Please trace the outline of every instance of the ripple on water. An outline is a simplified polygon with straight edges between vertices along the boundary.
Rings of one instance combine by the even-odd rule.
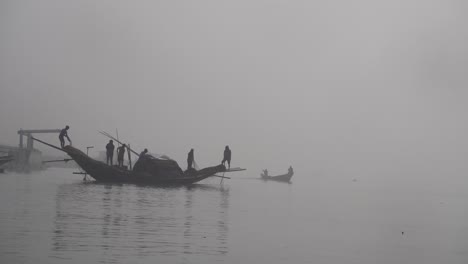
[[[60,258],[74,252],[101,251],[111,251],[118,254],[113,254],[113,261],[118,261],[118,256],[132,257],[148,257],[157,255],[174,256],[182,254],[215,256],[227,254],[227,233],[228,229],[226,209],[228,205],[227,198],[229,194],[229,189],[199,185],[188,188],[163,188],[129,185],[80,184],[65,184],[59,186],[55,200],[56,211],[54,219],[53,246],[54,257]]]

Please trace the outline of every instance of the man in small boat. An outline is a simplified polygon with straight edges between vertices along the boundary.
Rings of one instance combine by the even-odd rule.
[[[187,165],[187,170],[193,169],[192,168],[192,164],[194,160],[194,149],[192,148],[188,154],[187,161],[188,167]]]
[[[67,131],[69,130],[69,126],[68,125],[63,129],[62,129],[59,135],[59,139],[61,144],[61,148],[64,148],[65,144],[65,142],[64,138],[66,137],[70,144],[72,143],[72,142],[69,137]]]
[[[123,144],[123,145],[117,148],[118,161],[118,165],[119,167],[123,167],[124,161],[124,157],[126,146],[126,144]]]
[[[270,176],[268,174],[268,170],[266,169],[264,170],[263,171],[263,175],[266,177]]]
[[[113,163],[113,156],[115,147],[113,143],[113,140],[110,140],[108,144],[106,146],[106,155],[107,159],[106,162],[109,166],[109,163],[112,167]]]
[[[224,151],[224,155],[223,159],[221,163],[224,165],[225,165],[226,160],[228,164],[228,166],[229,170],[230,169],[231,155],[231,149],[230,151],[229,146],[226,146]]]

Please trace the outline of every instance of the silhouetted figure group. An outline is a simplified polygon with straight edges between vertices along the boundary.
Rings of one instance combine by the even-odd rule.
[[[109,140],[108,144],[106,146],[106,164],[113,166],[113,158],[115,147],[113,140]],[[61,148],[64,148],[65,144],[65,137],[69,142],[71,146],[72,142],[68,135],[68,131],[70,127],[68,125],[60,131],[59,137]],[[125,143],[123,145],[117,148],[117,159],[119,168],[124,166],[124,157],[125,151],[127,147]],[[223,159],[220,164],[225,165],[226,161],[228,164],[228,169],[230,169],[231,157],[231,151],[229,147],[230,146],[226,146],[223,155]],[[194,150],[193,148],[188,152],[187,163],[187,170],[192,169],[195,161],[194,158]],[[145,148],[140,154],[139,158],[145,158],[146,154],[148,153],[148,149]],[[288,169],[292,172],[292,166]]]
[[[107,165],[113,165],[113,158],[115,147],[113,143],[113,140],[109,140],[108,144],[106,146],[106,161]],[[117,159],[119,167],[123,167],[124,161],[124,155],[127,147],[125,143],[123,145],[117,148]],[[226,146],[224,152],[222,163],[224,166],[227,161],[228,167],[230,170],[231,155],[231,151],[228,146]],[[193,169],[194,161],[195,163],[194,154],[194,149],[192,148],[189,152],[187,158],[187,170]],[[66,133],[69,127],[68,126],[61,131],[65,133],[60,137],[63,148],[64,143],[63,138],[64,136],[68,138],[68,136]],[[149,150],[145,148],[139,155],[139,159],[145,158]]]
[[[107,165],[113,165],[113,158],[115,147],[113,143],[113,140],[110,140],[108,144],[106,146],[106,161]],[[119,168],[124,166],[124,159],[125,149],[127,148],[126,144],[123,144],[123,145],[117,148],[117,158]]]
[[[187,170],[188,170],[192,169],[195,161],[194,156],[194,149],[191,149],[188,154],[187,157]],[[221,162],[224,166],[226,161],[228,163],[228,167],[230,168],[231,156],[231,151],[229,148],[229,146],[226,146],[224,152],[223,160]]]
[[[70,144],[72,144],[72,142],[69,137],[67,131],[68,131],[70,127],[68,125],[63,129],[62,129],[59,135],[60,145],[61,143],[61,148],[64,148],[65,144],[65,142],[64,138],[66,137]]]

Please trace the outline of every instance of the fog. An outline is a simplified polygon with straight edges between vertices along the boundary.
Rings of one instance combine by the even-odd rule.
[[[0,143],[18,145],[17,129],[61,128],[70,124],[69,134],[74,145],[82,149],[93,144],[97,152],[108,140],[96,131],[119,132],[119,136],[138,150],[147,147],[151,152],[167,154],[183,164],[189,149],[194,147],[196,162],[206,166],[220,162],[225,144],[233,150],[233,166],[247,167],[253,175],[263,168],[280,171],[292,165],[300,168],[295,171],[324,175],[377,175],[391,178],[393,174],[422,175],[429,172],[456,176],[467,169],[466,160],[468,145],[465,137],[468,133],[466,110],[468,58],[467,4],[463,1],[421,0],[295,1],[261,0],[217,1],[210,0],[190,1],[44,1],[2,0],[0,6]],[[58,145],[57,135],[40,135],[39,137]]]

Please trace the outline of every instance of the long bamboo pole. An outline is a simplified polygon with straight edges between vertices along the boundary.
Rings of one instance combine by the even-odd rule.
[[[111,135],[106,132],[100,131],[99,132],[99,133],[111,139],[112,139],[117,142],[121,144],[123,144],[123,143]],[[131,152],[139,157],[140,155],[136,152],[130,148],[128,146],[128,148]]]
[[[45,142],[36,138],[32,137],[31,137],[32,139],[37,141],[41,143],[56,149],[64,152],[67,153],[66,151],[58,147],[51,144]]]

